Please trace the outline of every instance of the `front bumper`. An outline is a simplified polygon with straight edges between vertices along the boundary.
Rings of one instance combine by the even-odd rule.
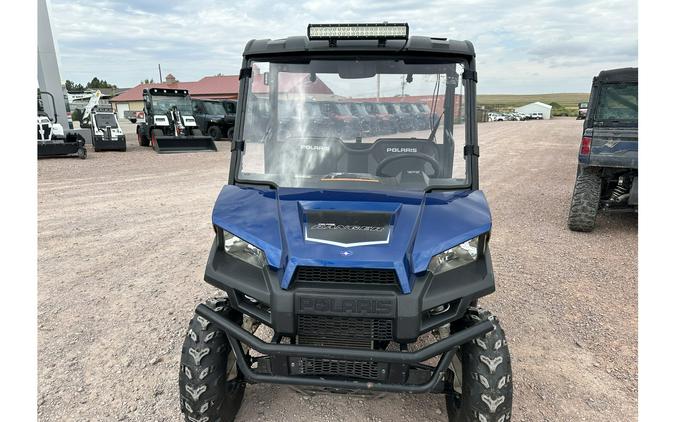
[[[198,307],[197,314],[212,322],[226,333],[236,356],[239,369],[248,381],[339,389],[421,393],[443,389],[442,378],[457,347],[491,330],[492,324],[486,321],[469,327],[459,320],[474,300],[495,291],[489,247],[478,261],[437,276],[427,273],[415,277],[411,293],[403,294],[398,284],[363,284],[343,282],[310,282],[294,280],[287,289],[280,288],[279,273],[269,268],[256,268],[223,252],[214,240],[206,268],[205,280],[227,293],[231,307],[274,329],[274,335],[270,343],[262,341],[232,321],[202,305]],[[416,342],[421,335],[451,323],[452,334],[418,351],[408,353],[407,345]],[[267,356],[252,360],[244,354],[245,345]],[[390,342],[399,343],[401,351],[375,350]],[[441,356],[436,367],[422,363],[435,356]],[[285,337],[291,344],[281,342]],[[440,308],[443,312],[431,312]]]
[[[211,322],[227,334],[228,339],[237,360],[238,367],[245,379],[250,382],[270,383],[347,390],[360,390],[417,393],[425,393],[434,390],[442,393],[443,387],[439,382],[442,378],[457,348],[461,345],[494,329],[491,321],[483,321],[466,328],[424,348],[414,352],[404,352],[307,346],[264,342],[233,322],[204,305],[199,305],[195,313]],[[366,381],[341,377],[324,377],[299,375],[292,369],[299,360],[293,357],[317,359],[329,362],[376,362],[383,375],[379,381]],[[262,371],[260,364],[253,370],[246,358],[242,343],[266,355],[267,369]],[[436,367],[419,367],[421,363],[438,355],[442,355]]]

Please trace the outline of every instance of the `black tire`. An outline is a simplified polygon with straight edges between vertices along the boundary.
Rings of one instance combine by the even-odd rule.
[[[217,126],[210,126],[208,129],[207,134],[215,141],[219,141],[222,137],[222,133],[221,129]]]
[[[227,131],[227,138],[231,140],[233,139],[234,133],[234,127],[229,127]]]
[[[456,422],[505,422],[511,420],[511,415],[513,392],[512,376],[510,356],[504,333],[499,324],[498,320],[488,311],[475,307],[471,307],[459,323],[460,326],[471,325],[481,321],[490,320],[495,326],[494,330],[461,346],[453,360],[455,364],[454,369],[461,373],[461,387],[450,382],[446,383],[446,405],[449,421]],[[453,381],[453,370],[449,369],[448,379]]]
[[[179,384],[180,407],[187,421],[230,422],[234,420],[242,402],[246,385],[238,373],[234,357],[225,334],[208,321],[196,314],[190,322],[182,350],[180,367]],[[231,309],[226,299],[214,299],[206,303],[211,309],[240,323],[242,322],[241,314]]]
[[[137,134],[138,142],[139,146],[144,147],[148,147],[150,143],[150,142],[147,136],[143,135],[141,131],[139,130],[137,130]]]
[[[581,170],[577,176],[573,193],[568,219],[568,226],[572,231],[588,232],[592,231],[594,227],[599,206],[601,191],[601,185],[602,181],[599,175],[593,172],[586,170]]]
[[[87,158],[87,152],[86,148],[82,147],[78,149],[77,154],[79,158],[83,160]]]

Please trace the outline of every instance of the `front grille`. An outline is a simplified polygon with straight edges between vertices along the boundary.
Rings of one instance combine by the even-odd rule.
[[[294,277],[294,282],[328,282],[353,283],[397,284],[398,280],[395,270],[391,269],[373,269],[351,268],[321,267],[299,266],[296,270]]]
[[[296,375],[325,376],[331,376],[351,378],[357,378],[369,380],[379,380],[383,379],[386,372],[386,364],[372,362],[309,358],[291,358],[291,374]]]
[[[392,326],[392,320],[386,319],[356,318],[349,318],[329,316],[305,315],[298,315],[298,343],[306,345],[334,347],[357,348],[372,348],[372,341],[389,341],[393,339]]]

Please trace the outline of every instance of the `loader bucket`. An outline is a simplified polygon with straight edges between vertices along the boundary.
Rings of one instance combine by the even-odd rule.
[[[217,151],[215,143],[211,137],[207,136],[182,136],[178,137],[172,136],[158,136],[153,139],[153,147],[157,153],[163,153],[193,152],[197,151]]]

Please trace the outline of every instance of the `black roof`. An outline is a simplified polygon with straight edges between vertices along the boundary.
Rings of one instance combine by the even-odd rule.
[[[317,53],[369,52],[382,53],[418,53],[448,56],[463,56],[470,59],[476,56],[472,43],[468,41],[449,40],[445,38],[439,38],[416,36],[412,36],[407,40],[387,40],[384,45],[378,45],[378,40],[337,40],[336,47],[330,47],[328,40],[310,40],[305,36],[296,36],[273,40],[269,39],[249,40],[242,55],[246,57],[255,56],[265,56],[294,53],[304,53],[308,54]]]
[[[183,89],[161,88],[145,88],[142,93],[150,93],[151,95],[162,96],[185,96],[189,95],[188,90]]]
[[[638,68],[617,68],[619,69],[604,70],[599,73],[596,79],[601,82],[638,82]]]

